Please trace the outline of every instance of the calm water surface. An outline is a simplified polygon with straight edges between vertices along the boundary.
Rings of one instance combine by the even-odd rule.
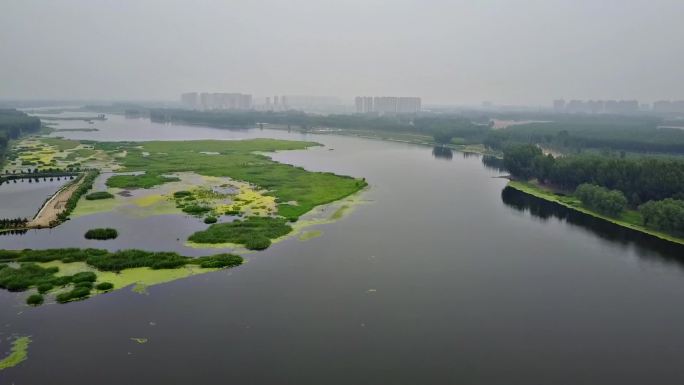
[[[0,218],[33,218],[45,201],[51,197],[61,186],[65,184],[68,180],[64,178],[53,178],[53,180],[40,178],[38,182],[33,179],[19,179],[6,182],[0,185]]]
[[[25,308],[22,296],[0,291],[0,328],[2,340],[13,333],[33,335],[29,361],[0,373],[0,384],[428,384],[672,384],[684,383],[684,325],[682,248],[612,226],[508,190],[496,170],[483,166],[480,157],[434,153],[431,148],[343,137],[307,135],[267,130],[229,130],[156,124],[110,116],[110,120],[94,124],[102,131],[59,133],[68,137],[104,140],[281,138],[318,141],[327,147],[277,153],[273,158],[313,170],[322,170],[367,178],[371,187],[362,197],[368,201],[339,222],[317,227],[324,235],[305,242],[293,238],[250,256],[244,266],[152,287],[146,296],[122,290],[78,303]],[[163,238],[164,233],[190,232],[203,224],[158,218],[130,225],[117,242],[157,249],[175,249],[176,239]],[[92,224],[73,221],[73,237],[58,227],[40,247],[75,243],[83,247],[81,230]],[[0,248],[16,245],[28,236],[0,236]],[[150,235],[144,244],[133,237],[144,230]],[[130,341],[130,337],[148,338],[146,345]]]

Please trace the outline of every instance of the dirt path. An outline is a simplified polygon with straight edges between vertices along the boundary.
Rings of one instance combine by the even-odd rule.
[[[82,183],[86,179],[83,175],[77,182],[72,184],[65,188],[60,189],[40,210],[36,216],[32,220],[28,222],[27,227],[30,228],[43,228],[50,227],[50,224],[57,219],[58,214],[64,211],[66,203],[71,196]]]

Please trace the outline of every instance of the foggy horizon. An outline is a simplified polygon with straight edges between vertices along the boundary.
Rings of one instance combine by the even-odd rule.
[[[0,74],[0,99],[143,100],[176,101],[182,92],[241,92],[256,95],[330,95],[350,104],[356,95],[420,96],[426,104],[478,105],[485,100],[501,105],[549,105],[553,99],[636,99],[646,104],[663,99],[682,99],[684,54],[681,42],[684,28],[679,19],[684,10],[684,3],[672,0],[619,2],[551,1],[540,3],[528,1],[453,2],[439,1],[298,1],[286,3],[274,1],[231,2],[133,1],[105,2],[84,1],[26,2],[12,0],[0,5],[0,54],[3,59]]]

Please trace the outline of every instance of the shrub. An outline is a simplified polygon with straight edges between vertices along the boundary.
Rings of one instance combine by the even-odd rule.
[[[197,258],[195,263],[199,264],[200,267],[205,268],[219,268],[232,267],[237,266],[243,263],[243,258],[239,256],[231,254],[220,254],[216,255]]]
[[[32,263],[23,263],[17,268],[8,267],[0,270],[0,287],[12,291],[23,291],[32,286],[50,281],[58,270],[56,267],[50,268],[44,268]]]
[[[59,294],[56,298],[57,302],[62,303],[83,299],[87,297],[90,293],[90,289],[85,287],[75,287],[73,290]]]
[[[39,294],[32,294],[27,298],[26,302],[28,305],[35,306],[41,305],[44,301],[43,295]]]
[[[87,193],[92,187],[94,181],[97,177],[99,175],[99,171],[89,171],[82,177],[83,181],[73,194],[70,196],[65,205],[65,210],[58,214],[58,220],[61,221],[68,219],[69,215],[75,208],[81,196]],[[77,180],[72,183],[78,183],[78,180]]]
[[[94,285],[93,286],[93,282],[87,281],[82,281],[74,284],[74,287],[79,288],[85,288],[92,289]]]
[[[183,190],[181,191],[174,192],[174,198],[181,198],[188,197],[192,195],[192,192]]]
[[[118,237],[118,233],[116,229],[108,228],[97,228],[89,230],[85,233],[85,238],[88,239],[106,240],[110,239],[114,239]]]
[[[100,291],[107,291],[112,290],[114,286],[112,283],[107,282],[103,282],[96,285],[96,289]]]
[[[173,252],[150,252],[139,250],[121,250],[114,253],[110,253],[102,255],[94,255],[88,258],[86,262],[90,265],[95,267],[99,270],[106,271],[119,271],[127,268],[148,267],[155,269],[162,269],[177,268],[183,266],[188,262],[189,258],[185,257]]]
[[[250,238],[245,242],[245,246],[247,249],[254,250],[263,250],[267,248],[271,245],[271,240],[265,237],[259,236],[258,237]]]
[[[52,283],[44,283],[37,286],[38,291],[40,294],[44,294],[48,292],[54,288],[52,287],[54,287]]]
[[[115,196],[110,193],[105,191],[97,191],[99,192],[94,192],[86,195],[84,199],[91,200],[92,200],[113,199],[114,197]]]
[[[182,211],[189,214],[194,215],[202,215],[212,210],[211,209],[211,208],[206,206],[202,206],[195,204],[191,204],[182,208]]]
[[[92,272],[79,272],[71,277],[71,281],[74,283],[87,282],[95,282],[97,278],[96,274]]]
[[[207,224],[212,224],[217,222],[217,218],[212,216],[211,216],[204,218],[204,223]]]

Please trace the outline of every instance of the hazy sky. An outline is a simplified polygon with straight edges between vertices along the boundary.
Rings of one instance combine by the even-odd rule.
[[[0,0],[0,98],[176,99],[184,91],[220,91],[265,94],[362,95],[421,95],[426,103],[479,104],[484,99],[503,104],[549,104],[552,98],[637,98],[648,103],[657,99],[684,99],[684,0],[470,0],[246,0],[242,1],[116,0]]]

